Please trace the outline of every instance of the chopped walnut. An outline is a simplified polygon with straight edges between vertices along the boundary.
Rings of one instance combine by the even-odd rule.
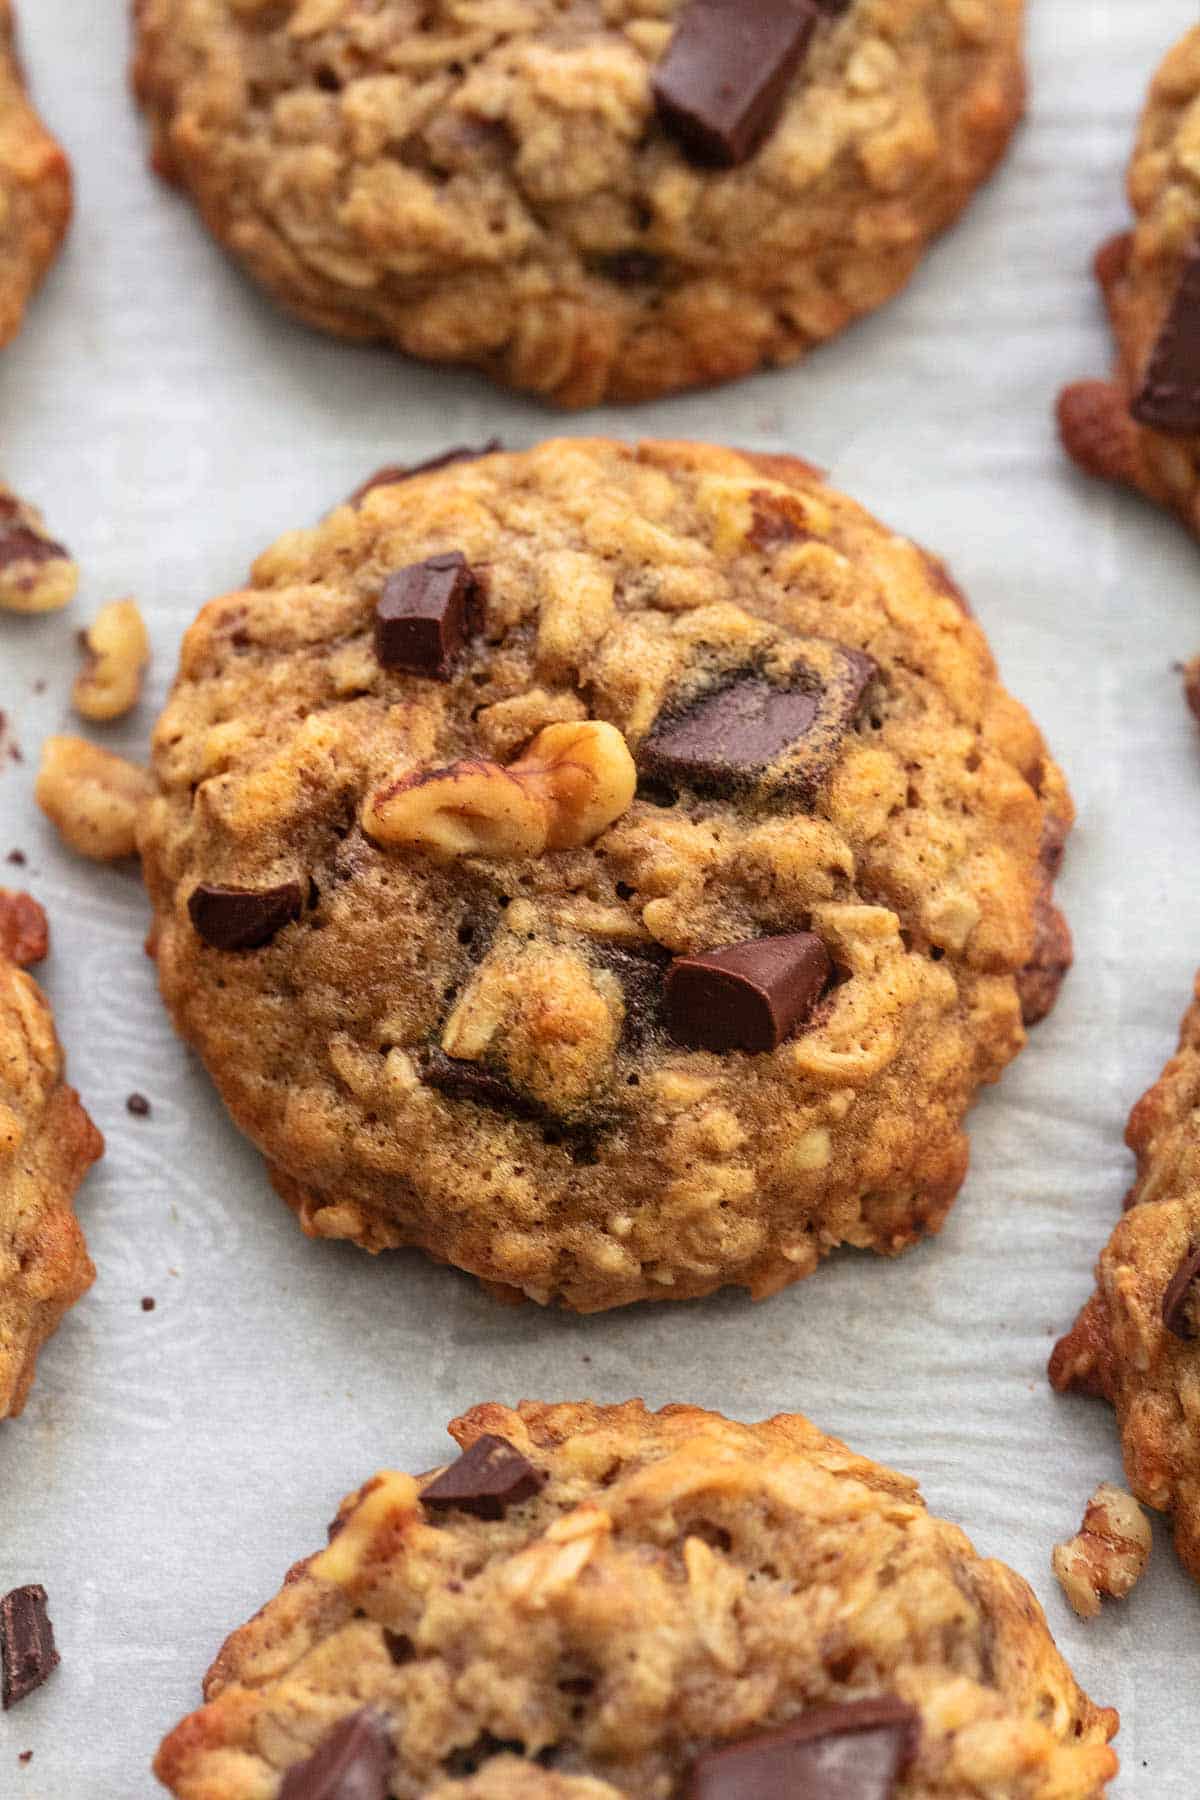
[[[1070,1604],[1080,1617],[1094,1617],[1100,1612],[1102,1597],[1124,1598],[1143,1575],[1151,1552],[1151,1527],[1134,1497],[1112,1484],[1102,1483],[1089,1501],[1079,1533],[1070,1541],[1056,1546],[1052,1554],[1052,1568]]]
[[[36,788],[37,801],[71,848],[96,861],[111,861],[135,854],[136,848],[136,824],[139,810],[153,789],[147,771],[78,737],[60,736],[45,740]]]
[[[136,704],[140,694],[143,675],[150,659],[150,644],[136,601],[128,599],[109,603],[98,614],[92,625],[80,636],[88,661],[73,685],[72,704],[81,717],[94,722],[106,722],[122,717]]]
[[[0,888],[0,956],[24,968],[40,962],[47,955],[49,944],[48,925],[44,911],[29,895]]]

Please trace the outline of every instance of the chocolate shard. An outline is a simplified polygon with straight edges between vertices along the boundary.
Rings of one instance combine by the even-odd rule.
[[[453,662],[475,624],[479,593],[477,580],[461,551],[452,551],[397,570],[387,577],[375,613],[375,647],[380,665],[443,681],[449,680]]]
[[[719,166],[731,166],[747,161],[778,122],[791,80],[807,49],[820,14],[812,0],[689,0],[653,82],[654,99],[662,126],[694,161]]]
[[[395,1756],[386,1719],[370,1708],[364,1708],[340,1721],[327,1733],[311,1757],[286,1771],[279,1793],[279,1800],[388,1800]]]
[[[259,948],[271,941],[282,928],[299,916],[303,899],[299,883],[290,882],[264,889],[242,889],[202,883],[192,891],[188,901],[188,910],[194,930],[209,945],[222,951],[241,951]]]
[[[752,940],[710,953],[676,958],[667,974],[664,998],[667,1029],[675,1040],[686,1047],[721,1053],[736,1049],[756,1054],[774,1050],[809,1016],[832,975],[832,962],[822,941],[810,932]]]
[[[804,654],[784,685],[755,671],[744,671],[656,725],[637,751],[638,772],[653,783],[721,794],[757,787],[812,805],[840,754],[842,742],[855,722],[865,690],[876,672],[876,663],[863,652],[821,640],[808,640]]]
[[[701,1756],[693,1765],[686,1800],[892,1800],[902,1770],[915,1753],[920,1719],[914,1708],[891,1696],[814,1708],[780,1728]]]
[[[508,1440],[493,1434],[485,1434],[421,1491],[420,1499],[426,1508],[439,1511],[458,1510],[486,1520],[500,1520],[508,1507],[530,1498],[540,1490],[546,1479]]]
[[[499,1075],[472,1061],[451,1057],[438,1047],[426,1052],[422,1065],[422,1078],[425,1085],[452,1098],[469,1100],[493,1110],[509,1112],[515,1117],[531,1119],[542,1117],[541,1109]]]
[[[386,465],[377,470],[361,484],[348,498],[348,504],[358,507],[369,493],[379,487],[388,486],[465,461],[477,460],[502,451],[504,447],[500,439],[493,437],[479,447],[457,446],[414,465]]]
[[[47,1613],[47,1594],[42,1584],[30,1584],[13,1590],[0,1599],[0,1694],[5,1711],[17,1704],[39,1688],[59,1664],[60,1658],[55,1645],[52,1625]]]
[[[1182,1259],[1165,1291],[1162,1306],[1162,1317],[1165,1328],[1182,1341],[1193,1341],[1200,1337],[1200,1246]]]
[[[1130,414],[1139,423],[1163,433],[1186,436],[1200,432],[1200,242],[1189,253],[1178,288],[1158,338],[1151,353],[1143,381],[1130,406]]]

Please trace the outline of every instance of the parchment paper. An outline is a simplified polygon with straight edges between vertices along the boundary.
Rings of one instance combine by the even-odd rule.
[[[476,381],[327,341],[277,316],[210,244],[189,206],[151,178],[126,84],[124,0],[24,0],[25,44],[38,95],[76,161],[79,210],[68,253],[15,346],[0,356],[0,466],[17,489],[39,499],[85,569],[81,597],[66,616],[0,624],[0,695],[26,759],[0,772],[0,857],[20,846],[31,860],[18,876],[49,908],[55,943],[45,970],[74,1077],[110,1145],[80,1204],[100,1279],[45,1353],[25,1418],[0,1429],[0,1586],[45,1581],[64,1662],[46,1688],[0,1720],[0,1795],[6,1800],[127,1800],[156,1792],[147,1764],[163,1732],[199,1700],[199,1678],[224,1635],[276,1590],[290,1561],[318,1546],[338,1498],[379,1466],[425,1468],[445,1454],[444,1421],[477,1398],[687,1399],[751,1419],[788,1407],[920,1478],[930,1504],[1032,1580],[1064,1650],[1093,1696],[1122,1709],[1123,1800],[1193,1800],[1200,1787],[1200,1601],[1160,1527],[1148,1576],[1130,1599],[1087,1626],[1075,1621],[1048,1569],[1051,1544],[1074,1531],[1095,1482],[1121,1476],[1114,1418],[1102,1403],[1053,1397],[1043,1374],[1053,1336],[1071,1322],[1131,1172],[1121,1134],[1130,1105],[1168,1056],[1200,953],[1200,749],[1173,663],[1200,648],[1200,553],[1167,518],[1076,476],[1057,451],[1050,409],[1062,381],[1106,370],[1110,345],[1087,269],[1093,249],[1126,217],[1121,184],[1136,110],[1160,54],[1196,17],[1189,0],[1031,0],[1032,114],[1001,174],[897,303],[796,370],[641,409],[560,420]],[[31,802],[39,740],[71,722],[72,633],[106,599],[135,592],[152,627],[156,663],[143,706],[105,741],[138,753],[170,680],[181,632],[203,600],[241,580],[253,555],[283,530],[314,519],[378,464],[497,434],[516,447],[561,429],[707,437],[802,452],[882,516],[945,554],[989,632],[1009,684],[1042,722],[1071,779],[1081,814],[1062,885],[1078,958],[1056,1013],[974,1117],[972,1173],[943,1236],[897,1262],[847,1254],[781,1297],[645,1307],[589,1319],[497,1307],[468,1279],[408,1253],[381,1257],[305,1241],[165,1020],[142,944],[147,910],[134,873],[86,866],[61,849]],[[152,1099],[150,1119],[125,1112],[131,1089]]]

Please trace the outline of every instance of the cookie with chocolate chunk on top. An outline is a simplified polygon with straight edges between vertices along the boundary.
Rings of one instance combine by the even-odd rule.
[[[941,1224],[966,1169],[965,1113],[980,1083],[996,1078],[1053,1000],[1071,949],[1051,892],[1072,810],[1062,777],[1030,719],[1001,686],[982,634],[937,560],[871,518],[802,463],[695,445],[575,440],[446,464],[373,489],[261,556],[246,589],[210,604],[186,638],[181,675],[155,735],[154,796],[137,817],[163,995],[308,1232],[378,1249],[414,1243],[504,1292],[590,1311],[644,1298],[696,1296],[734,1281],[763,1296],[805,1275],[839,1242],[895,1253]]]
[[[434,1475],[381,1472],[342,1502],[327,1548],[295,1566],[278,1596],[227,1640],[204,1682],[204,1704],[165,1738],[154,1768],[177,1800],[381,1800],[415,1794],[434,1800],[617,1800],[664,1794],[699,1800],[977,1800],[981,1770],[1005,1800],[1101,1800],[1116,1771],[1116,1714],[1086,1697],[1053,1643],[1034,1594],[1010,1568],[980,1556],[957,1526],[929,1514],[914,1482],[860,1456],[794,1413],[747,1425],[683,1404],[650,1413],[637,1399],[624,1404],[480,1404],[450,1425],[461,1455]]]
[[[1155,75],[1141,119],[1126,185],[1135,216],[1133,228],[1106,241],[1095,257],[1094,268],[1115,337],[1116,363],[1108,379],[1079,381],[1063,390],[1058,401],[1059,432],[1067,452],[1086,473],[1135,489],[1177,514],[1188,529],[1200,536],[1200,194],[1191,171],[1191,126],[1200,92],[1200,27],[1195,27],[1174,46]]]
[[[412,357],[466,365],[565,408],[644,399],[793,362],[902,290],[934,237],[953,222],[1001,158],[1023,108],[1023,0],[619,0],[565,7],[562,0],[424,0],[328,0],[301,8],[211,0],[136,0],[134,83],[151,126],[155,166],[190,192],[208,225],[262,287],[316,328],[353,340],[386,342]]]
[[[11,0],[0,0],[0,349],[15,337],[29,302],[56,257],[67,228],[72,208],[71,170],[65,153],[39,117],[28,92],[18,51],[16,21]]]
[[[1140,1502],[1173,1516],[1176,1549],[1186,1570],[1200,1582],[1200,1417],[1196,1404],[1200,1371],[1200,975],[1192,1003],[1183,1017],[1177,1051],[1131,1112],[1125,1138],[1137,1159],[1137,1173],[1120,1218],[1097,1259],[1095,1288],[1069,1332],[1056,1344],[1048,1370],[1053,1387],[1101,1396],[1115,1407],[1129,1487]]]

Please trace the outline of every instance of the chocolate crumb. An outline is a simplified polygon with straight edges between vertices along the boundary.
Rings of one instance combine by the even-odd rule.
[[[128,1095],[126,1102],[126,1109],[132,1115],[138,1117],[148,1117],[151,1112],[151,1105],[146,1096],[139,1092],[133,1092]]]
[[[27,862],[26,854],[21,850],[15,848],[8,853],[7,862],[16,866],[25,866]]]
[[[156,1302],[153,1296],[144,1296],[141,1300],[141,1308],[144,1312],[149,1313],[154,1311],[156,1307]]]
[[[33,1751],[30,1749],[18,1754],[18,1762],[25,1766],[33,1759]]]

